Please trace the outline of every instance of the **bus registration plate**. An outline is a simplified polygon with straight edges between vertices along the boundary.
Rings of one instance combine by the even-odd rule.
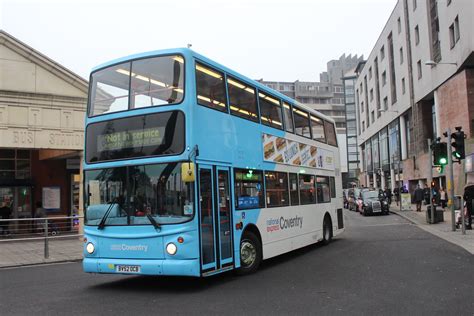
[[[140,273],[141,269],[141,267],[137,265],[116,265],[116,272],[136,273]]]

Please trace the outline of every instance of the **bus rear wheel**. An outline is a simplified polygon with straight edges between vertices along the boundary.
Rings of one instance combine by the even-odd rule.
[[[243,236],[240,243],[240,259],[241,267],[235,272],[240,275],[245,275],[253,273],[257,270],[262,260],[262,249],[260,241],[258,237],[253,233],[249,231],[246,231]]]
[[[327,216],[325,216],[323,223],[323,239],[322,241],[323,245],[326,245],[330,243],[332,239],[333,236],[332,225],[330,218]]]

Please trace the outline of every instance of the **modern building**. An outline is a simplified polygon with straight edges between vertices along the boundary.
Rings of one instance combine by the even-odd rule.
[[[473,153],[474,119],[474,26],[472,18],[474,11],[474,1],[438,0],[399,0],[389,18],[368,58],[357,67],[356,98],[358,141],[362,161],[360,179],[361,184],[382,188],[386,186],[394,187],[397,179],[412,192],[417,184],[425,185],[432,169],[437,186],[450,187],[446,180],[447,168],[431,168],[433,159],[429,155],[428,139],[433,140],[440,136],[441,141],[447,141],[443,134],[449,127],[453,132],[455,127],[461,126],[467,135],[466,144],[467,153]],[[454,185],[456,193],[460,194],[465,183],[470,180],[472,167],[470,155],[463,164],[455,164],[454,169]]]
[[[345,115],[346,129],[347,166],[347,173],[343,174],[343,183],[345,188],[350,188],[359,184],[358,176],[359,176],[359,154],[357,139],[357,123],[356,114],[357,116],[355,101],[355,84],[357,77],[354,69],[346,73],[342,79],[344,90]]]
[[[349,152],[346,141],[346,110],[344,86],[343,80],[344,74],[354,68],[363,60],[363,56],[352,55],[346,56],[344,53],[338,60],[332,60],[327,63],[327,71],[320,74],[320,82],[303,82],[298,80],[294,82],[266,81],[262,79],[257,81],[292,98],[334,119],[336,124],[336,131],[338,135],[338,141],[341,154],[341,169],[344,179],[346,179],[349,165],[347,160]],[[343,186],[347,187],[349,182],[343,181]]]
[[[26,218],[34,216],[36,202],[41,202],[49,215],[69,215],[77,212],[79,207],[80,162],[84,140],[84,120],[89,82],[7,33],[0,30],[0,204],[10,206],[12,218]]]

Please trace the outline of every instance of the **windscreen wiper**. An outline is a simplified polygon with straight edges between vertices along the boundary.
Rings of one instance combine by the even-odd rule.
[[[146,213],[147,217],[155,228],[156,229],[160,228],[161,225],[155,220],[151,214],[147,214]]]
[[[98,226],[99,231],[100,230],[104,228],[107,218],[109,215],[112,209],[115,204],[118,204],[118,200],[116,197],[111,203],[101,220]]]

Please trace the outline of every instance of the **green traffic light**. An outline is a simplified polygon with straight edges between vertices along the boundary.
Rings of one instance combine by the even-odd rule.
[[[440,158],[439,162],[442,166],[443,165],[447,164],[447,159],[443,157],[444,158]]]
[[[456,158],[459,159],[461,158],[461,154],[459,152],[455,152],[453,153]]]

